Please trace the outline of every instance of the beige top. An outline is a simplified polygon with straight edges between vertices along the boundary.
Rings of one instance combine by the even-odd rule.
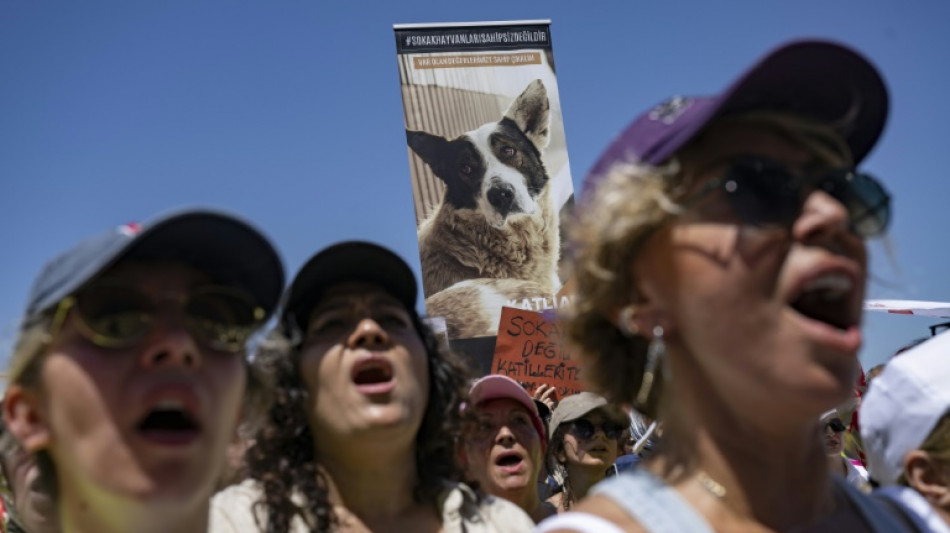
[[[491,496],[486,496],[479,502],[474,491],[466,485],[447,481],[438,502],[442,512],[443,532],[448,533],[525,533],[533,531],[534,524],[527,514],[511,502]],[[247,480],[242,483],[226,488],[212,498],[208,533],[256,533],[264,531],[255,520],[253,505],[262,496],[262,488],[253,480]],[[291,523],[290,533],[309,533],[308,527],[300,517],[295,517]],[[261,524],[266,523],[266,515],[259,511],[257,515]]]

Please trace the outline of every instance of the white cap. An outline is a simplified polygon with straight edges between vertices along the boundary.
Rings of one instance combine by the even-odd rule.
[[[895,485],[903,470],[903,462],[907,453],[919,447],[933,430],[940,418],[950,410],[950,332],[945,332],[893,358],[886,365],[882,374],[872,381],[859,411],[860,430],[868,460],[868,468],[871,478],[882,485]]]

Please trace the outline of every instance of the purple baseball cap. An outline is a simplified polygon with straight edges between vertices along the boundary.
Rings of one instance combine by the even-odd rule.
[[[716,118],[747,111],[768,110],[787,112],[837,125],[851,151],[856,164],[866,156],[881,135],[888,112],[888,93],[882,77],[869,61],[852,49],[834,42],[810,40],[788,43],[770,52],[719,95],[696,97],[672,97],[637,117],[609,146],[599,158],[585,180],[585,189],[593,184],[617,162],[656,164],[664,163]]]

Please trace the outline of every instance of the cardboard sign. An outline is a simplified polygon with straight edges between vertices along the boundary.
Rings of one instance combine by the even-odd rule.
[[[563,348],[560,338],[561,333],[558,325],[546,319],[541,313],[509,307],[503,307],[498,332],[496,347],[490,373],[506,375],[519,382],[531,393],[541,384],[554,385],[559,399],[583,390],[580,380],[580,367]]]

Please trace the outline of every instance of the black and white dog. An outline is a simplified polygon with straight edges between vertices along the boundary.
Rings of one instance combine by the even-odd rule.
[[[451,140],[425,132],[407,130],[408,144],[446,185],[444,198],[434,213],[420,224],[418,232],[425,295],[431,296],[461,281],[479,278],[524,280],[548,293],[554,293],[561,284],[557,274],[560,240],[558,212],[551,198],[548,173],[542,160],[542,153],[549,143],[550,106],[546,88],[540,80],[534,80],[510,105],[499,121],[486,124]]]

